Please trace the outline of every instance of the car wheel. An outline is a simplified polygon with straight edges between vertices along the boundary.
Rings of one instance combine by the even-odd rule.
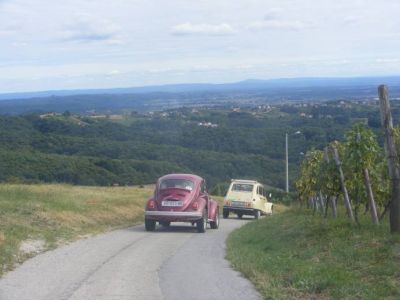
[[[211,221],[210,224],[211,229],[218,229],[219,225],[219,209],[216,214],[215,221]]]
[[[207,225],[207,213],[205,213],[204,215],[203,213],[203,218],[197,221],[196,226],[197,224],[197,231],[200,233],[204,233],[206,231]]]
[[[166,228],[170,227],[170,222],[168,221],[161,221],[160,224],[161,225]]]
[[[154,231],[156,226],[156,221],[147,219],[145,219],[145,227],[146,231]]]
[[[273,215],[273,206],[271,206],[271,210],[269,214],[269,215]]]
[[[254,218],[256,219],[260,219],[258,218],[262,215],[261,214],[259,210],[255,210],[254,213]]]
[[[242,213],[238,213],[237,216],[240,220],[241,219],[243,215]]]
[[[223,218],[225,219],[229,217],[229,211],[227,210],[223,210]]]

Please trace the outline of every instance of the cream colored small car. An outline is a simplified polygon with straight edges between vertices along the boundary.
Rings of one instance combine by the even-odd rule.
[[[273,211],[273,204],[269,202],[267,198],[265,189],[263,185],[257,181],[249,180],[232,179],[231,183],[224,201],[223,212],[223,217],[228,219],[230,212],[235,213],[240,218],[244,215],[253,215],[257,219],[262,215],[271,215]]]

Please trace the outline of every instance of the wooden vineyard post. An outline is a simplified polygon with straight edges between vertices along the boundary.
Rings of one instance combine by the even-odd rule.
[[[355,221],[351,205],[349,198],[347,189],[345,183],[343,172],[339,158],[338,152],[336,147],[332,147],[334,159],[339,172],[341,184],[342,192],[343,192],[345,205],[348,217],[354,222]]]
[[[314,196],[313,198],[312,196],[313,211],[313,215],[314,215],[317,209],[317,203]]]
[[[321,191],[319,191],[319,198],[318,196],[320,208],[321,212],[321,214],[323,214],[325,209],[324,206],[324,199]]]
[[[374,224],[378,225],[379,223],[379,219],[378,219],[376,206],[374,196],[371,185],[368,168],[364,168],[363,170],[364,182],[365,185],[368,198],[368,206],[370,209],[371,217]],[[357,134],[357,142],[361,142],[361,135],[359,131]]]
[[[369,206],[372,220],[374,224],[378,225],[379,223],[376,206],[372,189],[369,176],[369,172],[367,168],[366,167],[363,171],[364,175],[364,179],[368,197],[369,202]]]
[[[381,123],[384,134],[385,140],[385,150],[388,163],[389,174],[391,181],[391,188],[392,194],[390,202],[390,230],[392,233],[396,233],[400,232],[400,178],[399,169],[396,161],[398,157],[394,139],[393,124],[387,87],[384,85],[380,85],[378,88],[380,103]]]
[[[335,218],[337,218],[337,214],[336,201],[336,197],[332,196],[331,195],[330,200],[332,206],[332,210],[333,216]]]
[[[326,196],[326,201],[325,214],[325,218],[327,218],[329,205],[331,205],[333,217],[335,218],[337,217],[336,202],[333,196]],[[325,147],[324,150],[324,154],[323,158],[327,165],[328,164],[330,163],[329,155],[329,151],[328,147]]]
[[[329,164],[329,158],[328,151],[328,147],[325,147],[324,150],[323,158],[326,164]],[[325,206],[325,210],[324,217],[327,218],[329,205],[330,197],[328,196],[325,197],[326,201]]]

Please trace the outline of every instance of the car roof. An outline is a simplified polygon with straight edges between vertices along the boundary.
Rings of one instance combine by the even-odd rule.
[[[185,179],[190,180],[194,182],[200,182],[204,179],[199,176],[192,174],[187,174],[176,173],[172,174],[168,174],[163,176],[159,178],[159,181],[167,179]]]
[[[231,182],[234,183],[241,183],[254,184],[258,184],[263,185],[257,181],[253,180],[237,179],[231,179]]]

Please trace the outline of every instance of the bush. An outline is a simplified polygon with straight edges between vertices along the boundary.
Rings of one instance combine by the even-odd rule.
[[[227,193],[229,187],[229,183],[223,182],[224,183],[219,183],[215,185],[214,186],[210,191],[210,194],[216,196],[225,196]]]
[[[295,192],[291,192],[287,193],[284,191],[280,189],[272,188],[267,188],[266,191],[269,202],[270,201],[274,203],[281,203],[287,205],[291,205],[296,199],[297,195]],[[271,196],[271,197],[269,196],[270,194]]]

